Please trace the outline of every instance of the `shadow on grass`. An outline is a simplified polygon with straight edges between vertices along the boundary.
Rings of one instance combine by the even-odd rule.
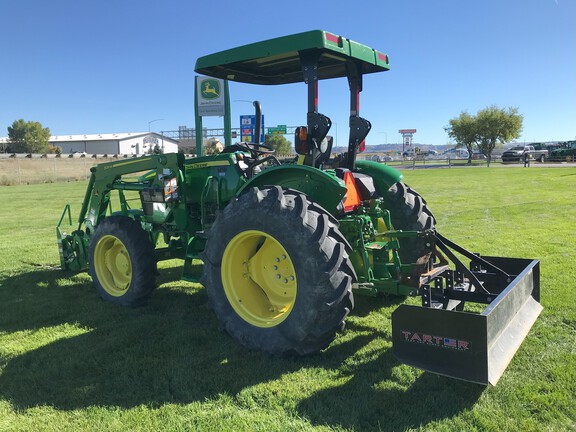
[[[300,415],[308,419],[314,424],[336,425],[357,430],[401,430],[417,428],[431,422],[453,417],[472,407],[478,400],[484,390],[483,386],[449,379],[426,373],[416,372],[407,366],[399,365],[392,353],[391,349],[385,349],[373,360],[344,373],[349,378],[344,385],[320,391],[299,403],[298,408]],[[405,377],[415,373],[420,374],[408,387],[401,383],[411,380]]]
[[[113,406],[129,408],[141,405],[156,407],[169,403],[184,404],[218,397],[222,394],[236,395],[246,388],[277,379],[286,374],[306,368],[323,368],[334,370],[349,378],[344,385],[319,392],[299,403],[298,412],[313,423],[372,429],[392,425],[400,429],[455,415],[475,403],[484,388],[423,374],[408,389],[385,385],[395,383],[394,370],[400,366],[389,349],[384,350],[374,359],[353,368],[343,366],[347,360],[381,334],[364,332],[317,355],[302,359],[284,359],[246,350],[219,331],[215,315],[208,309],[205,291],[198,286],[182,283],[169,283],[179,279],[179,269],[164,269],[160,278],[160,288],[155,291],[148,306],[137,309],[119,308],[100,300],[86,274],[70,275],[55,269],[40,269],[0,280],[0,329],[5,335],[14,334],[25,353],[0,355],[0,397],[10,401],[16,410],[45,404],[66,411],[94,406]],[[362,315],[367,313],[369,301],[362,300],[358,306]],[[389,300],[377,300],[383,306]]]
[[[299,414],[308,419],[314,424],[337,426],[359,430],[403,430],[428,424],[433,421],[453,417],[472,407],[478,400],[485,388],[484,386],[446,378],[429,373],[421,372],[398,362],[388,345],[373,352],[365,358],[357,353],[378,337],[391,343],[391,334],[387,331],[379,331],[359,323],[347,322],[347,328],[358,335],[346,344],[330,347],[325,354],[344,360],[337,366],[340,376],[346,380],[345,384],[320,391],[301,401],[298,406]],[[389,310],[406,301],[406,298],[392,297],[375,298],[357,297],[353,316],[366,316],[373,310],[382,308]],[[346,361],[355,356],[359,361]],[[362,358],[371,359],[363,363]]]
[[[4,279],[0,291],[0,328],[5,332],[23,332],[22,341],[35,340],[34,331],[57,335],[56,340],[8,359],[0,377],[0,394],[18,408],[22,409],[38,405],[50,405],[60,409],[76,409],[95,405],[129,407],[140,405],[159,406],[165,403],[185,403],[204,400],[222,393],[234,394],[253,384],[272,379],[285,372],[300,367],[296,361],[273,361],[266,355],[248,352],[235,344],[227,335],[219,332],[216,319],[206,305],[205,291],[200,289],[161,288],[155,291],[148,306],[136,309],[116,307],[99,299],[86,275],[74,275],[62,286],[63,273],[57,270],[42,270]],[[66,331],[74,333],[67,337]]]

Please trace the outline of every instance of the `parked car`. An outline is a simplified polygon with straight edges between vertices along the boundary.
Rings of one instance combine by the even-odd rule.
[[[453,148],[443,152],[441,156],[448,159],[468,159],[469,154],[467,150],[462,148]]]
[[[387,162],[392,161],[392,157],[388,155],[380,155],[376,154],[372,156],[371,155],[370,160],[377,162]]]
[[[537,150],[531,145],[529,146],[516,146],[509,149],[505,151],[502,155],[502,163],[525,161],[527,158],[544,162],[548,157],[548,150],[546,149]]]
[[[574,161],[576,158],[576,141],[567,141],[565,147],[557,148],[551,151],[549,157],[550,160],[559,161]]]
[[[438,156],[438,152],[435,150],[430,149],[426,150],[420,150],[417,156],[429,158],[433,158]]]

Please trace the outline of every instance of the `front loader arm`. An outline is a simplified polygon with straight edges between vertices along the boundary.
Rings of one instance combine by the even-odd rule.
[[[133,190],[138,191],[152,187],[163,188],[163,176],[174,176],[179,177],[180,168],[183,164],[183,156],[179,154],[167,154],[165,155],[153,155],[131,159],[100,164],[91,168],[91,175],[78,221],[80,230],[83,222],[88,230],[94,230],[102,218],[106,216],[110,200],[110,191],[115,190]],[[152,171],[154,175],[143,176],[137,181],[125,181],[122,176],[138,173],[144,171]]]
[[[124,214],[128,207],[124,198],[124,191],[128,190],[139,191],[164,189],[164,178],[169,177],[176,178],[178,183],[183,182],[182,171],[184,157],[180,154],[164,154],[114,161],[97,165],[91,168],[91,173],[78,219],[76,229],[69,233],[64,232],[61,226],[67,214],[71,224],[70,205],[66,206],[56,229],[60,256],[61,268],[74,271],[87,269],[88,263],[88,249],[90,238],[102,219],[106,217],[109,207],[111,190],[118,190],[120,197],[120,209]],[[146,175],[140,176],[137,180],[127,181],[123,176],[139,173],[149,171]]]

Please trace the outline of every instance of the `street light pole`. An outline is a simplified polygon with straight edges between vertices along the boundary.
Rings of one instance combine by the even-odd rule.
[[[388,144],[387,136],[387,132],[378,132],[385,135],[385,144]]]
[[[335,121],[334,126],[335,124],[335,141],[334,143],[335,147],[338,147],[338,125]]]
[[[154,119],[156,120],[149,121],[148,124],[149,128],[148,126],[148,131],[150,134],[150,127],[151,123],[164,120],[165,119]]]

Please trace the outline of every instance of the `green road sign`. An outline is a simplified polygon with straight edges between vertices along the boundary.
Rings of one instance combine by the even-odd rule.
[[[270,135],[286,134],[287,132],[287,126],[285,125],[279,125],[276,127],[267,128],[267,134]]]

